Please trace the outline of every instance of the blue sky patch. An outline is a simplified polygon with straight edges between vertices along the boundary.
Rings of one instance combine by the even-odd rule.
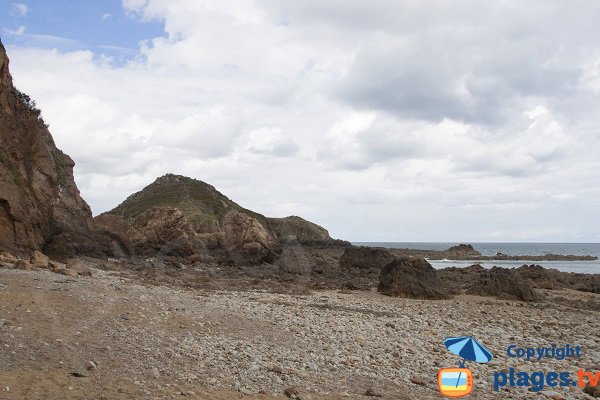
[[[122,64],[138,55],[139,42],[164,35],[163,22],[158,20],[143,21],[138,17],[125,11],[120,0],[86,1],[59,0],[47,1],[11,1],[1,0],[0,5],[0,36],[6,45],[55,49],[60,51],[91,50],[98,56],[103,55],[110,56],[115,64]]]

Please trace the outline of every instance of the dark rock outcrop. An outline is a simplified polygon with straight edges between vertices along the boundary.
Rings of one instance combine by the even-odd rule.
[[[481,255],[481,253],[475,250],[472,245],[468,244],[458,244],[460,245],[450,247],[450,248],[446,250],[449,253],[456,253],[464,256],[473,255]]]
[[[535,265],[524,265],[515,269],[523,278],[530,280],[535,288],[546,289],[559,289],[567,287],[560,277],[560,273],[558,270],[545,268],[539,265]]]
[[[468,294],[483,296],[490,296],[504,299],[519,300],[529,302],[536,302],[541,300],[539,295],[535,291],[531,284],[513,269],[494,267],[490,269],[485,269],[472,276],[472,280],[466,289],[465,293]]]
[[[381,293],[392,296],[419,299],[429,299],[433,300],[446,299],[451,298],[443,289],[440,281],[437,276],[436,270],[424,259],[418,258],[410,258],[406,257],[395,260],[386,265],[381,271],[380,276],[380,281],[378,289]]]
[[[536,262],[541,261],[591,261],[599,259],[595,256],[587,255],[560,255],[556,254],[536,255],[509,255],[498,253],[495,255],[483,255],[479,252],[470,244],[462,244],[450,247],[446,250],[430,250],[401,248],[387,249],[396,256],[408,256],[425,258],[431,260],[440,260],[444,259],[476,261],[493,261],[497,260],[510,261],[532,261]]]
[[[487,270],[478,264],[463,268],[451,267],[438,270],[438,276],[448,291],[453,294],[462,294],[466,293],[488,295],[497,297],[518,299],[528,301],[535,301],[529,293],[535,289],[557,290],[564,289],[569,289],[593,293],[600,293],[600,274],[587,274],[563,272],[555,269],[545,268],[539,265],[525,265],[512,269],[494,267],[493,269]]]
[[[448,293],[457,295],[460,294],[464,294],[466,289],[473,281],[480,274],[485,271],[485,268],[479,264],[475,264],[468,267],[461,268],[455,267],[450,267],[437,270],[437,275]]]
[[[73,168],[75,164],[72,159],[57,148],[49,131],[33,101],[14,87],[9,71],[9,61],[4,48],[0,42],[0,250],[4,249],[16,254],[27,254],[39,249],[53,258],[63,259],[74,254],[103,255],[95,234],[90,208],[81,197],[73,177]]]
[[[366,247],[362,246],[358,247],[350,246],[345,248],[344,252],[339,261],[340,268],[344,270],[355,268],[363,270],[376,269],[380,270],[393,261],[396,258],[389,252],[382,248]]]

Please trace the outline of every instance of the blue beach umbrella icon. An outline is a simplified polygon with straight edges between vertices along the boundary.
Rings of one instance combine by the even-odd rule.
[[[463,368],[466,360],[482,363],[488,363],[493,357],[491,351],[489,350],[472,336],[463,336],[461,337],[449,337],[444,340],[444,344],[450,352],[463,358],[459,368]],[[459,372],[459,376],[457,380],[457,386],[461,375]]]

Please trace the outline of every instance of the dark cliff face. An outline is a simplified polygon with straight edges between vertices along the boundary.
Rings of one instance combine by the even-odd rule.
[[[82,198],[74,181],[73,172],[74,163],[72,159],[57,148],[50,133],[33,101],[14,87],[9,71],[9,61],[4,47],[0,42],[0,250],[7,250],[14,253],[28,253],[34,250],[41,250],[56,258],[64,258],[77,253],[82,254],[103,255],[94,236],[94,225],[90,208]]]

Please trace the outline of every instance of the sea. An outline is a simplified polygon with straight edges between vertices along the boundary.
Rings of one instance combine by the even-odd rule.
[[[490,268],[494,266],[510,268],[518,267],[524,264],[537,264],[547,268],[553,268],[565,272],[572,272],[594,274],[600,274],[600,248],[600,243],[469,243],[484,256],[493,256],[500,252],[507,255],[543,255],[547,254],[572,255],[589,255],[598,257],[599,259],[594,261],[529,261],[521,260],[517,261],[503,260],[477,261],[441,260],[428,260],[433,267],[439,269],[453,266],[464,267],[477,263],[486,268]],[[447,242],[354,242],[353,245],[358,245],[389,248],[404,248],[428,250],[444,250],[461,243]]]

